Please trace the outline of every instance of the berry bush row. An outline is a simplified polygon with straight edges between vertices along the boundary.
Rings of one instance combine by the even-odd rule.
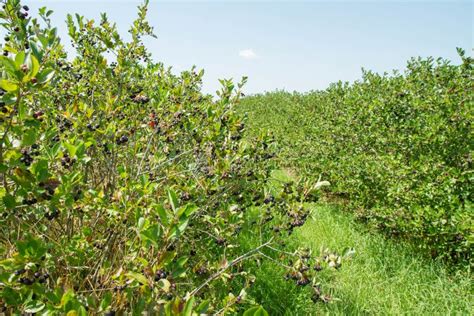
[[[474,235],[473,198],[473,149],[472,128],[474,103],[473,82],[473,59],[459,49],[460,65],[455,65],[446,60],[430,58],[414,58],[409,61],[405,71],[382,75],[364,70],[362,79],[353,83],[337,82],[324,91],[315,91],[303,94],[299,93],[275,92],[244,98],[240,111],[248,112],[255,130],[272,130],[276,139],[283,151],[281,162],[289,167],[296,167],[300,173],[316,179],[321,175],[331,182],[331,193],[350,201],[350,209],[366,222],[394,236],[414,241],[419,247],[433,256],[447,259],[455,263],[472,263]]]
[[[0,313],[89,315],[125,313],[163,315],[221,314],[245,311],[245,315],[267,315],[266,311],[245,294],[256,280],[246,269],[247,262],[269,258],[286,266],[292,281],[321,294],[316,269],[301,270],[299,258],[304,255],[299,251],[284,251],[283,240],[306,220],[308,211],[303,204],[318,186],[306,181],[291,184],[284,192],[270,194],[267,180],[273,168],[275,151],[273,140],[266,133],[247,140],[242,137],[246,127],[245,119],[235,111],[245,79],[239,85],[224,79],[216,100],[200,92],[203,73],[194,68],[175,76],[164,64],[154,62],[142,42],[143,36],[154,36],[146,17],[148,2],[138,8],[138,17],[129,30],[130,40],[124,41],[105,14],[96,22],[77,15],[67,17],[68,33],[76,53],[74,59],[68,57],[50,20],[51,11],[41,8],[37,17],[17,0],[4,0],[0,12],[0,19],[6,35],[1,45],[3,53],[0,59],[0,183]],[[241,247],[238,236],[244,232],[254,235],[259,245],[249,250]],[[328,254],[305,255],[305,262],[329,262]],[[264,211],[249,214],[248,209]]]

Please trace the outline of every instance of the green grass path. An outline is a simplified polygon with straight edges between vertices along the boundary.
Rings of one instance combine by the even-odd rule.
[[[271,263],[266,263],[257,270],[258,281],[253,292],[270,314],[303,315],[338,314],[355,315],[473,315],[473,304],[474,300],[472,279],[467,274],[449,274],[442,264],[419,256],[409,245],[386,239],[379,234],[374,234],[366,231],[363,225],[356,223],[350,215],[340,210],[337,205],[323,203],[314,206],[312,220],[296,231],[291,242],[312,248],[317,254],[322,246],[341,252],[346,247],[354,247],[356,252],[353,258],[344,262],[340,270],[321,272],[323,289],[335,298],[331,304],[312,303],[307,292],[296,288],[292,283],[284,281],[278,267]]]

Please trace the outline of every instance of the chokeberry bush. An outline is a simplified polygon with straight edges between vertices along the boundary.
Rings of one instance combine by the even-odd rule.
[[[130,40],[124,40],[104,13],[98,23],[78,15],[68,15],[67,25],[75,56],[68,57],[49,18],[52,12],[43,7],[36,18],[17,0],[2,1],[0,16],[6,35],[1,46],[3,53],[0,59],[1,87],[0,136],[0,308],[7,313],[25,313],[83,315],[89,314],[142,313],[170,315],[214,314],[246,311],[246,315],[266,315],[265,309],[246,295],[246,289],[253,284],[254,278],[246,269],[247,261],[272,259],[287,267],[288,278],[314,292],[315,301],[323,297],[316,273],[324,267],[337,269],[341,259],[335,254],[302,254],[301,250],[283,250],[281,242],[309,216],[304,201],[318,195],[314,192],[322,184],[303,181],[286,185],[283,191],[269,189],[269,179],[274,163],[275,148],[271,135],[263,134],[249,139],[243,137],[246,119],[235,112],[245,79],[239,85],[224,79],[217,100],[200,92],[203,72],[192,69],[175,76],[163,64],[154,62],[142,42],[143,36],[154,36],[152,28],[146,20],[147,2],[138,8],[138,17],[130,29]],[[253,249],[244,249],[238,241],[241,233],[253,234],[259,242]]]
[[[245,98],[239,107],[242,112],[248,112],[255,127],[248,130],[271,129],[282,150],[279,156],[284,164],[314,179],[321,175],[331,182],[330,195],[345,200],[348,209],[371,226],[386,232],[389,236],[410,240],[428,255],[463,267],[473,265],[474,222],[473,211],[473,154],[472,124],[474,116],[474,95],[472,87],[474,75],[474,59],[458,48],[459,59],[458,65],[440,58],[412,58],[408,63],[405,71],[381,74],[365,71],[362,78],[354,83],[340,82],[332,84],[328,89],[304,94],[298,93],[277,92]]]

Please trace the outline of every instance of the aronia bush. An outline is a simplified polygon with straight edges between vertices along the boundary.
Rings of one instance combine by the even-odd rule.
[[[147,3],[139,7],[137,19],[130,29],[131,40],[125,42],[104,13],[98,23],[78,15],[68,16],[67,25],[76,56],[69,59],[49,19],[52,12],[42,7],[38,17],[32,17],[28,7],[15,0],[2,1],[0,18],[7,35],[2,43],[3,54],[0,59],[1,87],[0,136],[0,310],[5,313],[67,314],[72,315],[130,313],[136,314],[191,315],[197,313],[221,314],[246,310],[246,315],[266,315],[266,311],[244,293],[255,280],[246,270],[246,261],[272,259],[286,266],[293,282],[314,290],[316,302],[321,289],[316,284],[314,263],[333,268],[340,265],[340,257],[326,254],[322,259],[304,251],[284,252],[281,243],[295,227],[301,226],[308,215],[303,202],[315,189],[314,183],[302,182],[288,185],[283,192],[270,194],[267,180],[273,167],[274,146],[271,138],[264,134],[244,141],[245,120],[235,112],[245,80],[237,85],[224,79],[217,100],[200,92],[203,73],[192,69],[175,76],[162,63],[154,63],[140,38],[154,35],[146,19]],[[260,244],[252,249],[244,249],[239,243],[239,236],[243,230],[254,235]]]
[[[343,197],[350,202],[349,209],[370,224],[392,235],[412,240],[424,251],[435,257],[447,259],[453,263],[472,264],[474,235],[473,198],[473,151],[472,124],[474,116],[473,70],[474,60],[459,49],[461,64],[455,65],[446,60],[429,58],[414,58],[408,62],[405,72],[381,75],[365,70],[362,79],[351,84],[340,82],[331,85],[328,89],[304,94],[298,93],[276,92],[253,96],[243,99],[240,111],[249,113],[254,130],[272,130],[282,150],[281,162],[289,167],[297,169],[299,173],[316,179],[321,175],[332,183],[331,192]]]

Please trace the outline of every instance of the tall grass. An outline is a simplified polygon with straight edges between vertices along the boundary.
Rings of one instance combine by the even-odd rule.
[[[249,293],[273,315],[304,315],[335,314],[354,315],[367,314],[390,315],[472,315],[474,298],[472,279],[468,273],[450,274],[445,266],[440,262],[427,259],[423,256],[416,254],[411,245],[389,240],[378,234],[369,233],[365,227],[357,223],[346,213],[339,212],[337,204],[324,204],[314,205],[313,214],[314,219],[296,231],[289,243],[311,248],[317,253],[322,246],[341,252],[346,247],[354,247],[356,253],[352,259],[345,261],[338,271],[322,273],[321,279],[324,291],[330,294],[333,299],[332,303],[312,303],[309,291],[303,291],[292,283],[284,280],[284,272],[275,264],[268,262],[259,267],[255,267],[257,282]]]

